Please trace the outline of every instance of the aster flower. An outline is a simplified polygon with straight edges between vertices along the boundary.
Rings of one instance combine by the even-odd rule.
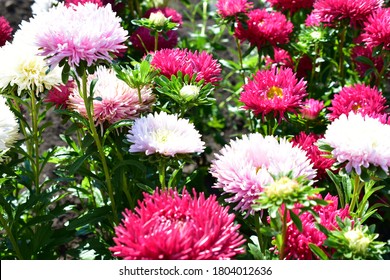
[[[288,216],[287,225],[288,225],[286,237],[285,252],[286,259],[310,260],[315,258],[309,247],[310,243],[314,244],[321,248],[323,246],[326,239],[326,235],[316,228],[316,218],[309,212],[305,212],[299,215],[302,223],[302,231],[301,233],[292,221],[290,216]],[[324,199],[329,204],[325,206],[315,206],[313,210],[318,214],[320,220],[319,223],[320,224],[327,229],[333,230],[338,228],[336,217],[343,219],[349,217],[349,210],[348,206],[340,209],[338,207],[338,197],[327,194]],[[295,210],[293,210],[295,214],[299,214],[300,207],[298,204]],[[322,198],[320,194],[318,198]]]
[[[305,20],[305,26],[308,27],[316,27],[320,26],[321,22],[321,20],[318,13],[311,12],[307,17]]]
[[[216,179],[215,188],[222,189],[224,193],[229,195],[225,202],[237,204],[233,210],[239,210],[243,212],[247,212],[247,215],[254,213],[252,206],[263,190],[263,186],[269,185],[274,180],[272,175],[276,175],[292,173],[293,178],[297,178],[301,176],[307,180],[311,180],[316,176],[316,172],[313,168],[305,152],[298,147],[293,147],[293,145],[285,139],[278,140],[272,136],[265,137],[260,134],[249,134],[240,139],[233,140],[227,145],[216,155],[216,159],[212,161],[210,172]]]
[[[293,0],[295,1],[287,0],[265,0],[270,3],[272,7],[285,11],[287,10],[292,12],[293,13],[301,9],[309,9],[313,7],[314,0]]]
[[[58,4],[58,1],[56,0],[35,0],[33,4],[31,6],[32,14],[35,15],[36,15],[42,12],[46,12],[52,7],[57,4]]]
[[[240,14],[244,14],[248,12],[253,7],[253,3],[246,0],[219,0],[216,4],[217,12],[222,18],[225,18],[234,17]]]
[[[0,47],[5,45],[5,43],[11,39],[13,30],[8,21],[5,17],[1,16],[0,17]]]
[[[23,91],[33,91],[37,95],[41,93],[46,89],[50,89],[54,86],[61,84],[61,69],[57,67],[51,70],[43,57],[36,54],[37,50],[28,46],[12,43],[14,44],[8,44],[0,48],[0,61],[2,62],[0,65],[0,89],[4,89],[10,86],[17,86],[17,91],[20,96]]]
[[[123,81],[117,78],[116,73],[111,69],[109,69],[99,66],[94,74],[88,77],[88,88],[93,80],[97,79],[94,89],[93,112],[95,123],[102,126],[106,122],[111,124],[123,120],[137,118],[141,112],[148,111],[152,102],[154,101],[154,96],[150,88],[144,86],[141,90],[141,95],[142,103],[139,102],[138,90],[130,87]],[[74,89],[69,96],[67,103],[69,109],[76,111],[85,117],[87,117],[86,109],[83,98],[77,88]]]
[[[346,164],[344,169],[349,173],[354,169],[357,174],[360,175],[363,167],[367,169],[370,165],[380,167],[387,173],[390,165],[390,142],[387,140],[390,139],[390,125],[383,124],[377,119],[367,116],[363,116],[358,113],[350,112],[348,115],[344,114],[334,121],[328,126],[323,139],[319,140],[320,149],[323,144],[330,146],[331,154],[339,164]]]
[[[331,105],[328,109],[332,112],[328,114],[328,118],[332,121],[339,117],[339,116],[343,114],[347,114],[351,111],[357,113],[370,116],[374,114],[382,114],[387,107],[385,104],[386,100],[382,93],[378,91],[375,87],[371,88],[368,86],[361,84],[356,84],[356,85],[344,87],[339,93],[334,95]]]
[[[18,138],[18,133],[19,125],[14,114],[10,109],[6,103],[6,99],[0,95],[0,112],[1,110],[0,118],[0,164],[3,160],[3,155],[11,148]]]
[[[312,120],[316,119],[319,115],[321,111],[324,107],[324,103],[325,102],[314,99],[311,98],[304,101],[300,109],[300,112],[303,118],[310,120]]]
[[[139,152],[143,152],[147,155],[158,153],[159,154],[172,157],[178,154],[200,153],[203,152],[205,143],[201,140],[201,136],[192,123],[191,125],[188,120],[178,118],[177,115],[169,115],[164,112],[157,113],[147,115],[135,120],[135,121],[127,136],[128,142],[132,143],[129,150],[130,153]]]
[[[363,35],[362,33],[363,40],[369,48],[374,48],[383,44],[383,48],[390,51],[390,8],[384,8],[382,9],[378,9],[375,13],[370,16],[365,24]]]
[[[120,25],[120,18],[112,11],[110,3],[103,7],[99,7],[95,4],[91,3],[86,3],[83,5],[73,6],[68,8],[60,3],[57,7],[52,8],[49,12],[37,15],[32,21],[37,21],[41,29],[36,34],[36,44],[42,51],[42,55],[47,57],[51,65],[56,65],[65,59],[72,68],[80,65],[81,61],[85,61],[87,66],[91,66],[99,60],[112,61],[112,56],[121,52],[126,48],[123,44],[127,38],[127,32]]]
[[[75,5],[77,6],[78,4],[93,3],[99,6],[99,7],[103,6],[103,4],[101,0],[66,0],[64,1],[65,5],[65,6],[70,7],[71,5]]]
[[[272,113],[280,119],[284,119],[287,112],[295,113],[302,104],[302,99],[307,96],[306,89],[306,82],[302,80],[298,81],[297,77],[290,68],[282,68],[280,69],[273,69],[262,71],[258,71],[253,77],[253,79],[243,86],[243,90],[241,94],[240,101],[244,103],[244,108],[251,110],[257,115],[262,113],[262,117],[270,113]]]
[[[209,83],[216,84],[220,80],[221,68],[220,64],[211,55],[204,51],[200,52],[192,52],[186,49],[183,50],[179,49],[163,49],[154,53],[151,63],[154,67],[160,71],[160,74],[169,78],[173,75],[177,76],[179,70],[183,75],[189,75],[190,79],[196,73],[196,81],[204,80],[205,83]]]
[[[51,89],[48,92],[46,99],[44,100],[45,102],[54,104],[56,108],[60,108],[65,109],[69,106],[68,105],[67,103],[70,95],[76,86],[74,82],[75,81],[68,81],[66,85],[61,85]]]
[[[266,57],[265,62],[265,63],[268,68],[272,68],[285,67],[293,69],[294,65],[291,57],[289,53],[285,50],[280,48],[274,47],[274,57],[272,58],[268,56]]]
[[[238,230],[240,225],[234,223],[235,215],[228,213],[228,207],[223,207],[218,204],[216,197],[212,195],[206,199],[204,193],[197,194],[193,190],[193,199],[185,189],[181,195],[175,190],[161,191],[157,190],[151,195],[144,193],[144,198],[133,211],[126,209],[123,215],[124,217],[121,224],[115,228],[114,246],[110,248],[114,256],[128,260],[155,260],[159,259],[182,260],[214,260],[229,259],[244,252],[242,246],[245,240]]]
[[[154,51],[155,47],[155,38],[150,34],[150,30],[145,27],[139,27],[132,33],[129,39],[135,49],[145,52]],[[178,34],[176,30],[171,30],[164,33],[164,35],[160,34],[158,36],[157,50],[166,49],[172,49],[177,45],[178,41]]]
[[[349,19],[352,25],[359,25],[365,22],[370,15],[376,10],[380,8],[383,4],[383,0],[366,0],[362,1],[350,0],[317,0],[314,4],[314,8],[313,13],[317,14],[321,22],[326,23],[333,23],[337,21],[341,21],[345,19]]]
[[[317,170],[317,174],[316,179],[324,179],[327,175],[326,170],[330,170],[335,162],[334,158],[326,158],[327,153],[323,151],[320,151],[317,145],[315,145],[319,139],[323,138],[322,136],[312,133],[306,134],[305,132],[301,132],[291,140],[294,147],[297,146],[308,153],[306,154],[313,164],[313,169]]]
[[[289,42],[289,36],[293,30],[293,24],[289,21],[286,18],[282,13],[278,12],[268,12],[264,9],[253,9],[248,14],[248,19],[245,26],[240,22],[237,23],[237,27],[235,29],[234,36],[242,42],[247,40],[252,45],[256,46],[257,48],[261,48],[267,45],[275,46],[279,44],[284,44]]]

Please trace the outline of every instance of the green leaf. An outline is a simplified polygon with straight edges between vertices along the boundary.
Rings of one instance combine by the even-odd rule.
[[[354,59],[358,62],[360,62],[366,64],[372,67],[376,67],[375,66],[372,60],[371,60],[367,57],[363,56],[359,56]]]
[[[323,260],[329,260],[328,256],[326,254],[321,248],[316,245],[312,243],[309,243],[309,247],[312,252],[320,259]]]
[[[64,63],[64,65],[61,76],[62,82],[64,84],[65,84],[69,81],[70,71],[70,65],[68,63]]]
[[[103,206],[103,207],[91,209],[87,213],[76,219],[69,222],[69,224],[66,228],[68,229],[66,230],[73,230],[86,225],[91,225],[96,224],[96,223],[105,219],[111,211],[111,207],[107,206]]]
[[[293,222],[296,226],[300,233],[301,232],[303,231],[302,225],[302,221],[301,221],[299,216],[298,216],[291,210],[289,210],[290,216],[293,221]]]

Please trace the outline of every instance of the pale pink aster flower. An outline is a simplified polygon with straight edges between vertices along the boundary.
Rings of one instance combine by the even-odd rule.
[[[293,13],[301,9],[309,9],[313,7],[314,0],[266,0],[266,1],[270,3],[272,7],[285,11],[286,10],[291,11],[291,13]]]
[[[5,45],[5,43],[11,39],[13,30],[9,22],[5,17],[1,16],[0,17],[0,47]]]
[[[341,91],[337,94],[335,94],[332,100],[331,106],[327,108],[332,112],[327,117],[332,121],[339,117],[339,116],[343,114],[347,114],[351,111],[357,113],[370,116],[374,114],[383,114],[387,107],[385,104],[387,99],[374,87],[372,88],[363,84],[355,84],[357,85],[343,87]]]
[[[319,115],[321,111],[324,107],[324,103],[325,102],[314,99],[311,98],[304,101],[300,109],[300,112],[303,118],[310,120],[312,120],[316,119]]]
[[[185,189],[180,195],[176,190],[165,191],[156,190],[152,195],[144,193],[144,198],[133,211],[126,209],[124,213],[122,223],[115,228],[114,246],[110,248],[114,256],[128,260],[216,260],[229,259],[244,252],[243,244],[245,240],[239,232],[240,225],[234,222],[235,218],[234,214],[229,214],[229,208],[220,206],[214,194],[206,199],[204,193],[197,194],[194,189],[192,198]]]
[[[192,123],[185,119],[178,118],[177,115],[169,115],[165,112],[156,113],[152,114],[148,114],[147,116],[136,119],[127,136],[128,142],[132,143],[128,152],[134,153],[139,152],[143,152],[147,155],[149,155],[157,153],[165,156],[169,156],[173,157],[177,154],[182,154],[199,153],[203,152],[205,143],[201,140],[201,136]]]
[[[218,0],[217,4],[216,2],[217,13],[223,18],[233,17],[236,16],[241,13],[246,13],[253,7],[253,3],[246,0]]]
[[[36,44],[42,50],[41,54],[47,57],[51,65],[56,65],[64,59],[67,59],[68,64],[73,67],[79,66],[81,61],[85,61],[88,67],[100,60],[111,62],[114,55],[118,54],[126,48],[123,43],[127,40],[127,32],[120,26],[121,19],[113,12],[110,3],[102,7],[92,3],[79,4],[78,6],[66,7],[61,3],[56,7],[54,7],[47,12],[39,14],[32,21],[38,21],[42,29],[36,33]]]
[[[363,35],[362,33],[363,40],[369,48],[374,48],[382,44],[384,49],[390,50],[390,8],[384,8],[378,10],[372,15],[370,16],[365,24]]]
[[[286,237],[285,252],[286,259],[301,260],[308,260],[317,259],[309,247],[310,242],[311,243],[321,247],[326,239],[326,235],[319,230],[316,226],[317,220],[310,212],[305,212],[299,215],[302,223],[302,231],[301,233],[292,221],[290,215],[288,215],[287,224],[288,224]],[[338,229],[336,218],[337,217],[343,220],[348,217],[350,217],[349,211],[349,207],[347,206],[343,208],[338,208],[338,197],[327,194],[324,199],[330,204],[323,206],[318,206],[314,207],[314,211],[318,214],[320,224],[329,230],[333,230]],[[293,210],[295,214],[299,214],[300,208],[298,204],[297,207]],[[322,198],[320,194],[318,198]]]
[[[93,111],[93,118],[96,124],[102,126],[106,122],[111,124],[123,120],[137,118],[141,112],[148,111],[152,102],[154,101],[154,96],[151,89],[147,87],[141,88],[141,95],[142,103],[140,103],[137,89],[129,87],[125,82],[117,78],[116,74],[112,69],[108,69],[101,66],[97,68],[94,74],[89,76],[87,84],[89,86],[93,80],[97,80],[94,90]],[[86,118],[87,114],[84,101],[78,89],[76,87],[71,93],[66,104],[70,110],[76,111]]]
[[[371,165],[381,167],[386,173],[390,164],[390,125],[384,124],[378,119],[367,116],[363,116],[358,113],[350,112],[348,115],[344,114],[329,124],[323,138],[319,140],[319,144],[324,144],[328,145],[333,149],[331,153],[338,163],[345,164],[345,170],[349,173],[354,169],[360,176],[362,167],[367,168]]]
[[[247,212],[247,215],[254,213],[252,206],[263,190],[263,186],[268,185],[274,181],[272,175],[286,174],[291,171],[294,177],[304,176],[306,179],[311,180],[316,176],[316,171],[313,169],[309,159],[304,151],[298,147],[293,147],[293,144],[284,139],[277,140],[274,136],[263,136],[260,134],[251,134],[242,136],[242,139],[231,140],[229,144],[224,146],[219,153],[215,155],[216,159],[212,161],[210,172],[217,181],[213,187],[223,190],[225,194],[229,195],[225,202],[237,204],[233,210],[239,210],[243,212]]]

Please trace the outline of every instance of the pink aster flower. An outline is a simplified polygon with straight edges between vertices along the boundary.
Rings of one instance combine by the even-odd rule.
[[[251,110],[257,115],[261,113],[263,117],[271,112],[275,117],[278,116],[279,120],[284,119],[287,112],[296,113],[302,103],[302,99],[307,96],[306,89],[306,82],[302,80],[298,81],[297,77],[290,68],[282,68],[280,69],[272,69],[263,71],[259,71],[254,75],[253,79],[243,86],[243,90],[241,94],[240,101],[244,103],[244,108]]]
[[[318,140],[320,144],[326,144],[332,148],[331,154],[339,164],[346,164],[344,169],[349,173],[354,169],[360,176],[362,167],[367,168],[371,165],[381,167],[386,173],[390,164],[390,125],[384,124],[378,119],[351,112],[348,115],[344,114],[334,121],[328,126],[323,139]]]
[[[286,242],[285,253],[286,259],[305,260],[317,259],[310,249],[308,244],[312,243],[322,248],[324,242],[326,239],[326,235],[317,229],[316,224],[316,220],[310,212],[305,212],[299,216],[302,222],[302,232],[300,232],[292,221],[289,216],[287,222],[288,225],[286,237]],[[313,209],[318,215],[320,220],[319,223],[330,231],[338,228],[336,217],[343,219],[350,217],[348,205],[347,207],[339,209],[338,206],[338,197],[327,194],[324,199],[330,204],[323,206],[317,206]],[[297,215],[299,212],[299,206],[293,210]],[[319,195],[320,199],[321,195]]]
[[[359,113],[363,115],[382,114],[387,107],[385,104],[386,100],[382,93],[378,91],[375,87],[371,88],[363,84],[356,84],[356,85],[344,87],[339,93],[334,95],[331,105],[328,109],[332,112],[328,114],[328,118],[332,121],[339,117],[339,116],[343,114],[347,114],[352,111],[352,112]]]
[[[147,52],[154,51],[155,47],[155,38],[150,34],[150,30],[145,27],[139,27],[134,31],[130,37],[130,41],[134,47],[136,49],[145,53]],[[178,42],[178,33],[174,30],[170,30],[165,33],[165,35],[159,34],[157,46],[157,50],[166,49],[170,49],[175,48]]]
[[[324,103],[325,102],[314,99],[311,98],[304,101],[300,109],[300,112],[303,118],[310,120],[312,120],[316,119],[319,115],[321,111],[324,107]]]
[[[287,67],[293,69],[294,67],[292,59],[289,53],[285,50],[280,48],[274,47],[274,58],[272,58],[268,56],[266,57],[265,62],[267,67],[270,68]]]
[[[120,23],[121,19],[113,12],[110,3],[102,7],[92,3],[86,3],[83,5],[73,6],[68,8],[60,3],[58,6],[36,16],[35,20],[39,22],[42,29],[36,36],[36,42],[38,47],[42,49],[42,55],[49,57],[49,64],[56,65],[65,58],[71,67],[79,66],[81,61],[85,61],[89,67],[99,60],[112,61],[114,55],[118,54],[126,48],[123,44],[127,38],[127,32],[122,28]]]
[[[158,153],[159,154],[172,157],[178,154],[200,153],[203,152],[205,143],[201,140],[201,136],[192,123],[185,119],[178,118],[177,115],[169,115],[165,112],[155,113],[153,114],[148,114],[147,116],[136,119],[127,136],[128,142],[132,143],[128,152],[134,153],[139,152],[143,152],[147,155]]]
[[[293,30],[293,25],[282,13],[278,12],[268,12],[264,9],[253,9],[248,14],[249,19],[247,21],[245,26],[240,22],[237,23],[237,27],[235,29],[234,36],[243,42],[247,40],[251,45],[255,45],[258,49],[262,47],[269,44],[273,46],[280,44],[284,44],[289,42],[289,36]]]
[[[45,102],[54,104],[56,108],[59,108],[66,109],[68,105],[67,104],[70,95],[73,90],[76,86],[74,82],[72,81],[68,81],[66,85],[59,85],[61,86],[54,87],[49,91],[48,92],[46,99],[44,100]]]
[[[365,24],[363,35],[362,33],[363,40],[369,48],[374,48],[382,44],[384,49],[390,50],[390,8],[384,8],[382,9],[378,9],[374,14],[370,16]]]
[[[293,144],[285,139],[278,140],[272,136],[263,136],[260,134],[249,134],[240,139],[232,140],[228,145],[224,146],[216,157],[212,162],[210,172],[216,179],[215,188],[221,189],[230,196],[224,201],[236,204],[233,210],[239,210],[243,212],[247,212],[247,215],[254,213],[252,206],[263,190],[263,186],[268,185],[274,181],[272,175],[276,176],[282,174],[286,174],[291,171],[294,177],[304,176],[309,180],[314,178],[316,174],[305,151],[298,147],[293,147]]]
[[[307,17],[305,20],[305,26],[308,27],[320,26],[321,22],[321,20],[318,14],[316,13],[311,12]]]
[[[92,3],[96,4],[100,7],[104,5],[103,4],[101,0],[65,0],[64,2],[67,7],[70,7],[71,5],[75,5],[77,6],[79,4]]]
[[[140,103],[137,89],[131,88],[124,82],[117,78],[116,74],[113,70],[102,67],[98,67],[94,74],[88,77],[88,88],[93,80],[98,79],[94,88],[94,98],[93,105],[94,121],[99,125],[103,126],[104,123],[107,122],[112,124],[121,120],[134,119],[138,117],[141,112],[148,111],[152,102],[154,101],[154,96],[151,89],[146,87],[141,89],[141,96],[142,102]],[[67,104],[69,109],[76,111],[85,117],[88,117],[83,99],[79,91],[76,87],[70,95]]]
[[[218,0],[217,4],[216,2],[217,13],[223,18],[233,17],[236,16],[241,13],[247,13],[253,7],[253,3],[246,0]]]
[[[301,132],[292,139],[293,146],[298,146],[303,150],[307,152],[307,155],[313,164],[313,168],[317,170],[317,174],[316,179],[324,179],[327,175],[326,170],[331,168],[336,161],[332,158],[327,158],[324,156],[328,155],[324,152],[320,151],[317,145],[315,145],[318,140],[323,137],[312,133],[306,134],[305,132]]]
[[[186,49],[183,50],[179,49],[163,49],[154,53],[151,64],[160,71],[160,74],[169,78],[173,75],[177,75],[180,70],[184,75],[188,75],[191,77],[196,73],[196,81],[200,81],[202,79],[207,83],[216,84],[220,80],[221,68],[220,64],[211,55],[204,51],[200,52],[192,52]]]
[[[13,30],[10,25],[10,24],[6,18],[2,16],[0,16],[0,47],[5,45],[5,43],[11,39]]]
[[[314,9],[313,13],[317,14],[319,17],[321,22],[326,23],[333,23],[337,21],[341,21],[344,19],[349,19],[352,25],[359,25],[365,22],[370,15],[376,10],[380,8],[383,4],[383,0],[363,0],[359,1],[355,0],[317,0],[314,4]]]
[[[171,189],[165,192],[157,190],[152,194],[144,194],[144,198],[133,211],[126,209],[123,215],[124,217],[121,224],[115,228],[114,246],[110,248],[114,256],[128,260],[156,260],[160,259],[181,260],[215,260],[230,259],[239,254],[244,253],[243,244],[245,240],[238,230],[240,225],[234,223],[235,215],[228,212],[229,208],[220,206],[216,200],[216,196],[212,195],[206,199],[204,193],[198,194],[193,190],[193,199],[185,189],[180,195],[176,190]]]
[[[273,7],[284,11],[287,10],[292,12],[293,13],[301,9],[309,9],[313,7],[314,0],[293,0],[295,1],[287,0],[267,0],[271,5]]]

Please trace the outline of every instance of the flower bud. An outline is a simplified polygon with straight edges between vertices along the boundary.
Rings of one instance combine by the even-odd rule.
[[[344,237],[348,240],[349,244],[349,248],[356,253],[362,254],[364,255],[371,241],[368,237],[364,235],[364,233],[359,229],[352,229],[354,230],[350,230],[344,234]]]
[[[265,194],[269,197],[278,197],[282,198],[287,196],[293,193],[299,188],[299,184],[298,182],[287,177],[283,177],[273,182],[269,185],[264,188],[264,190]]]
[[[167,19],[163,13],[159,11],[155,13],[151,13],[149,17],[150,22],[151,22],[156,26],[160,27],[164,26],[164,25],[167,20]]]
[[[200,91],[200,87],[193,85],[184,85],[180,91],[180,95],[184,98],[188,100],[194,99],[195,98],[199,95]]]

